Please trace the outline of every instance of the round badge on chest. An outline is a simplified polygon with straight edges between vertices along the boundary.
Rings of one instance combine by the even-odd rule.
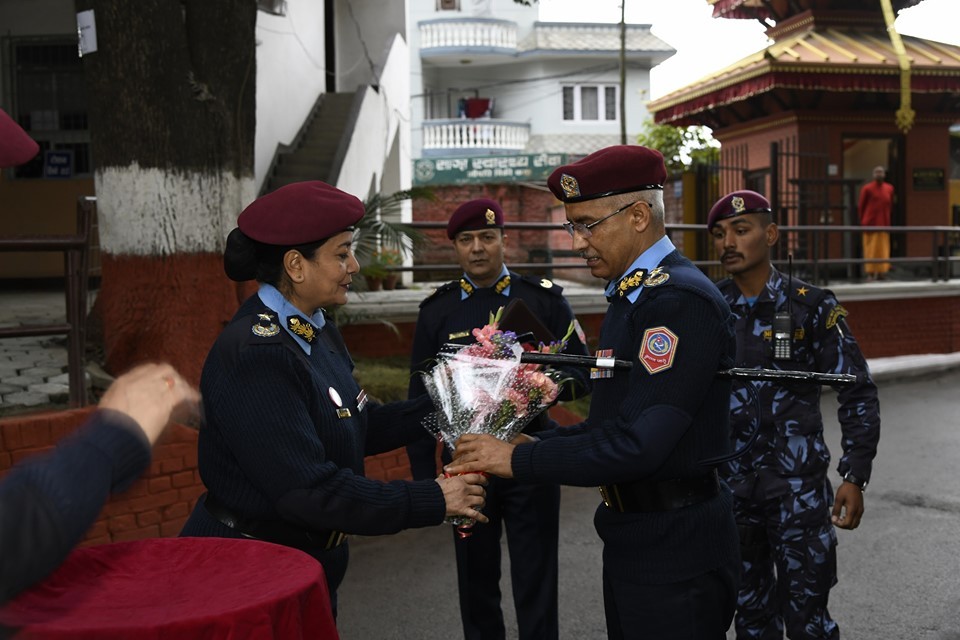
[[[336,389],[331,386],[328,389],[328,395],[332,402],[339,408],[343,406],[342,398],[339,394]]]

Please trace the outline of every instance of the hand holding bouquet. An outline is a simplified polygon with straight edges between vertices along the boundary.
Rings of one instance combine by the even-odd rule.
[[[437,357],[436,365],[423,375],[424,384],[437,410],[424,421],[425,428],[444,443],[452,453],[459,437],[467,433],[492,435],[500,440],[509,441],[518,435],[527,424],[555,401],[559,392],[559,374],[535,364],[520,364],[520,355],[525,349],[514,332],[500,330],[498,324],[504,308],[500,308],[487,325],[472,331],[477,343],[464,346],[447,344]],[[547,353],[555,353],[562,350],[573,330],[573,325],[562,340],[546,345],[541,343],[536,350]],[[463,530],[474,522],[466,518],[447,519],[460,527],[461,535],[470,535]]]

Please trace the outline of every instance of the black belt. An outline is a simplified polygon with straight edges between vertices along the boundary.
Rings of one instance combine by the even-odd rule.
[[[207,493],[203,499],[206,510],[222,524],[246,537],[266,541],[307,551],[316,549],[331,550],[341,545],[346,538],[346,533],[334,530],[309,530],[279,521],[254,520],[242,518]]]
[[[700,503],[717,496],[721,490],[716,469],[704,476],[693,478],[613,484],[599,487],[601,495],[606,506],[622,513],[633,512],[656,512],[677,509]]]

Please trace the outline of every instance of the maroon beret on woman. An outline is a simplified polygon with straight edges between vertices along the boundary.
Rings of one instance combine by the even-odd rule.
[[[716,202],[709,212],[707,220],[707,230],[711,230],[716,224],[720,220],[750,213],[773,213],[769,202],[762,194],[749,190],[739,190],[725,196]]]
[[[666,171],[662,154],[656,150],[634,145],[615,145],[595,152],[571,164],[562,166],[553,171],[548,180],[548,186],[555,196],[564,203],[576,203],[620,194],[653,189],[662,189],[666,178]]]
[[[25,163],[35,157],[39,151],[39,146],[7,113],[0,109],[0,168],[14,167]]]
[[[482,198],[469,201],[458,207],[449,220],[447,227],[448,238],[453,239],[459,232],[489,228],[503,228],[504,222],[502,209],[498,203],[492,199]]]
[[[308,181],[289,184],[258,198],[243,210],[238,219],[238,228],[249,238],[265,244],[281,246],[293,246],[320,241],[352,228],[364,215],[364,206],[358,198],[321,181]]]

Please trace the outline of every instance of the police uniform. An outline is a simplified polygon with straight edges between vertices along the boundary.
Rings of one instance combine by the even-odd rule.
[[[831,521],[834,494],[827,474],[831,455],[823,437],[820,384],[752,382],[753,394],[742,384],[735,385],[730,406],[735,447],[743,447],[757,427],[757,402],[760,410],[758,438],[746,453],[727,464],[722,472],[733,490],[735,512],[740,529],[743,560],[737,619],[738,638],[782,638],[785,624],[789,638],[837,638],[840,630],[827,611],[828,590],[836,583],[836,533]],[[765,288],[753,302],[747,299],[729,277],[717,284],[736,317],[736,366],[857,375],[858,383],[837,388],[843,452],[837,466],[840,475],[863,487],[869,481],[879,438],[880,419],[877,391],[856,341],[846,323],[847,312],[830,292],[772,269]],[[759,210],[769,211],[767,201],[754,192],[734,192],[716,204],[707,222],[711,228],[716,220]],[[773,320],[777,313],[790,314],[789,358],[774,358]]]
[[[608,287],[611,303],[604,318],[596,356],[630,361],[631,370],[601,369],[596,370],[588,420],[580,425],[538,433],[539,442],[517,445],[510,460],[515,479],[523,483],[554,482],[582,486],[601,486],[602,500],[593,519],[603,544],[604,603],[609,638],[722,638],[733,614],[739,563],[730,491],[720,484],[711,460],[729,452],[728,411],[730,384],[714,374],[732,363],[734,344],[729,308],[713,284],[664,237],[637,258],[632,268]],[[661,154],[642,147],[622,146],[603,149],[571,165],[558,168],[547,182],[554,194],[566,203],[660,187],[666,178]]]
[[[393,533],[405,528],[441,524],[446,512],[441,488],[435,481],[382,483],[364,478],[364,456],[401,447],[421,433],[420,421],[430,410],[429,402],[419,401],[380,405],[369,401],[352,376],[353,363],[336,327],[321,311],[305,318],[271,285],[262,285],[259,292],[247,300],[218,338],[204,363],[200,386],[204,402],[205,423],[199,434],[199,471],[208,493],[199,500],[180,535],[189,536],[252,537],[304,550],[322,563],[335,612],[336,590],[346,570],[349,548],[344,534],[374,535]],[[360,201],[321,182],[291,184],[253,202],[239,218],[239,231],[257,241],[289,246],[326,238],[347,229],[364,214]]]
[[[521,485],[512,480],[490,477],[483,511],[491,522],[475,526],[469,538],[455,537],[461,616],[466,640],[505,638],[500,589],[502,528],[507,527],[513,592],[520,639],[558,638],[558,548],[560,492],[558,484]],[[524,276],[504,268],[496,284],[485,288],[476,287],[465,274],[461,280],[447,283],[422,302],[415,332],[411,361],[413,373],[408,393],[413,399],[426,393],[419,371],[426,371],[444,344],[468,344],[475,341],[471,330],[488,324],[490,315],[516,299],[523,300],[533,315],[542,321],[557,340],[562,339],[575,317],[559,286],[549,280]],[[448,235],[452,240],[460,231],[503,227],[503,214],[499,204],[486,198],[462,204],[448,222]],[[420,446],[408,447],[414,477],[436,477],[435,440],[424,440]],[[590,383],[584,369],[563,370],[568,379],[559,398],[565,400],[586,395]],[[589,353],[577,331],[570,338],[564,352],[583,356]],[[536,429],[543,421],[537,420],[526,430]]]

